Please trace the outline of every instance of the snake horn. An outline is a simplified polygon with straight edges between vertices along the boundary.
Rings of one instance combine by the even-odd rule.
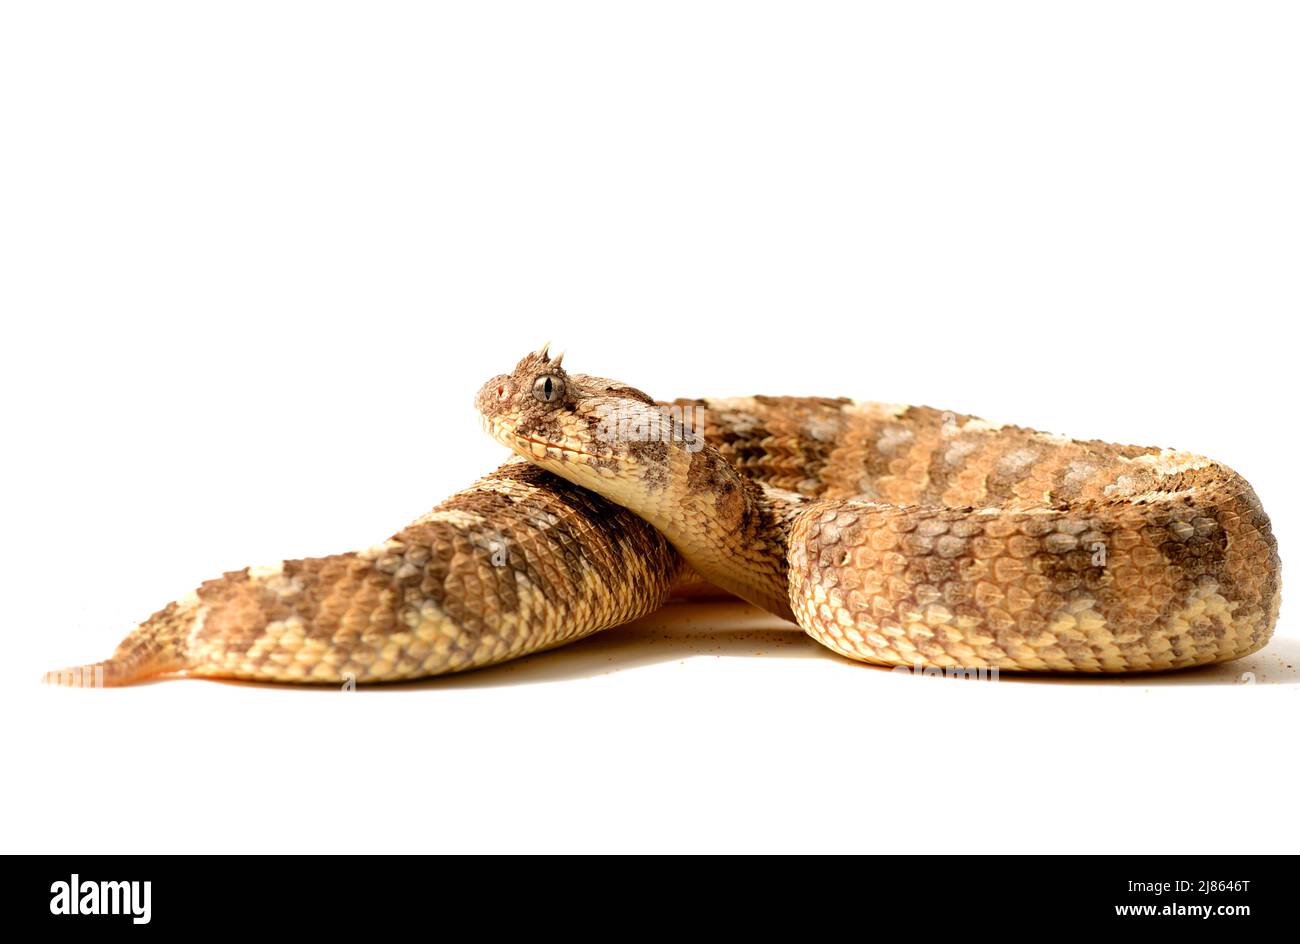
[[[544,343],[540,349],[536,352],[539,357],[543,359],[548,359],[548,353],[551,342],[549,340]]]

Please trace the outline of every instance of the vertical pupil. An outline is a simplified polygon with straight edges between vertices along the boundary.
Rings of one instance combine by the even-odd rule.
[[[553,386],[551,378],[547,377],[544,383],[545,398],[549,400],[552,396],[552,392]]]

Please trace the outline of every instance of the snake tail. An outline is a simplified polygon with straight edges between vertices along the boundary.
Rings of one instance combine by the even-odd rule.
[[[201,616],[197,595],[191,593],[190,598],[171,603],[141,624],[121,642],[111,657],[103,661],[47,672],[43,677],[44,683],[71,687],[113,687],[126,685],[155,676],[182,671],[190,666],[188,640]]]

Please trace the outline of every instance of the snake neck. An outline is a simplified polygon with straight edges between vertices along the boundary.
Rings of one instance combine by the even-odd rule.
[[[635,461],[614,476],[583,475],[572,480],[635,512],[659,530],[701,576],[718,586],[784,619],[794,619],[789,602],[787,552],[790,525],[802,499],[757,483],[739,473],[715,448],[698,440],[693,443],[671,442],[634,444]],[[567,476],[574,470],[557,467],[553,470]]]

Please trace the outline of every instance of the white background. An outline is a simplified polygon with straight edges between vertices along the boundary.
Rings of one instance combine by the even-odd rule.
[[[617,377],[657,395],[820,394],[923,403],[1085,437],[1188,448],[1229,462],[1258,488],[1288,563],[1300,541],[1294,442],[1300,242],[1300,25],[1294,5],[1217,3],[644,3],[11,3],[0,14],[0,297],[4,410],[0,843],[6,851],[433,850],[770,850],[1299,851],[1295,742],[1300,624],[1285,603],[1275,643],[1255,657],[1218,669],[1126,680],[965,682],[912,679],[844,661],[773,620],[674,613],[520,664],[411,687],[341,692],[175,680],[104,692],[41,687],[42,670],[105,657],[137,620],[224,569],[371,545],[496,464],[504,452],[481,432],[470,402],[479,384],[549,337],[573,369]]]

